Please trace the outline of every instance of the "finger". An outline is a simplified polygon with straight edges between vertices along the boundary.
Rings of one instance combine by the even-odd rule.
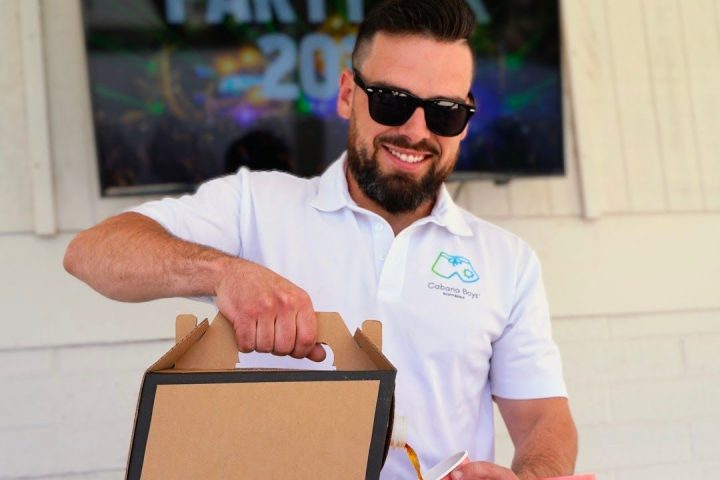
[[[296,315],[294,311],[288,311],[277,317],[274,330],[274,343],[273,354],[282,356],[291,354],[294,350],[296,333]]]
[[[264,314],[257,323],[255,349],[257,352],[266,353],[272,352],[274,347],[274,339],[275,335],[274,333],[275,317],[270,314]]]
[[[322,346],[322,345],[318,343],[313,347],[307,357],[311,360],[318,362],[325,360],[326,356],[326,352]]]
[[[295,346],[291,355],[296,358],[303,358],[308,356],[315,348],[317,339],[317,319],[314,311],[306,307],[298,311],[296,319],[296,331]],[[317,357],[320,353],[313,354]]]
[[[479,461],[477,462],[472,462],[462,465],[452,472],[451,477],[453,480],[462,478],[463,479],[473,479],[478,478],[490,480],[517,480],[517,476],[510,470],[499,465],[488,462]]]
[[[256,344],[256,324],[254,320],[239,320],[235,321],[231,320],[234,328],[238,350],[244,353],[249,353],[255,350]]]

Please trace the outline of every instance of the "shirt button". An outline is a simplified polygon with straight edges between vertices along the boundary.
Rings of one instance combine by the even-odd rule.
[[[382,231],[383,227],[381,223],[379,222],[378,222],[374,224],[373,229],[377,232],[378,232]]]

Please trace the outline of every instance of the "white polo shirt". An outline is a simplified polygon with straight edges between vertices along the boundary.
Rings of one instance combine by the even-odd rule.
[[[156,220],[175,236],[257,262],[284,276],[309,293],[316,311],[338,311],[353,332],[366,319],[381,319],[383,326],[383,351],[397,369],[396,413],[408,419],[408,442],[417,450],[424,470],[456,451],[469,450],[471,460],[493,460],[494,450],[492,395],[512,399],[566,396],[558,349],[551,338],[551,327],[539,263],[533,251],[516,236],[457,207],[444,187],[430,216],[419,220],[395,236],[389,224],[381,217],[356,205],[349,195],[343,156],[320,177],[303,179],[276,172],[251,172],[246,170],[202,184],[196,194],[147,203],[133,210]],[[415,475],[404,451],[392,449],[383,470],[382,479],[408,479]]]

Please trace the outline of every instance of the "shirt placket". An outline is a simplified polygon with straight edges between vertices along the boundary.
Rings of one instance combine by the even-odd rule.
[[[381,221],[381,231],[378,235],[380,244],[376,254],[376,261],[378,276],[378,297],[400,299],[404,287],[409,237],[410,239],[409,231],[403,231],[396,238],[388,225]]]

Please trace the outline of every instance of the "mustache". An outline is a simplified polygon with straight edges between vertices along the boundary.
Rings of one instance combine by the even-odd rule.
[[[374,143],[376,148],[380,147],[380,144],[387,144],[401,148],[410,149],[438,156],[440,155],[439,148],[426,140],[422,140],[416,143],[412,143],[406,136],[390,135],[384,135],[377,138]]]

